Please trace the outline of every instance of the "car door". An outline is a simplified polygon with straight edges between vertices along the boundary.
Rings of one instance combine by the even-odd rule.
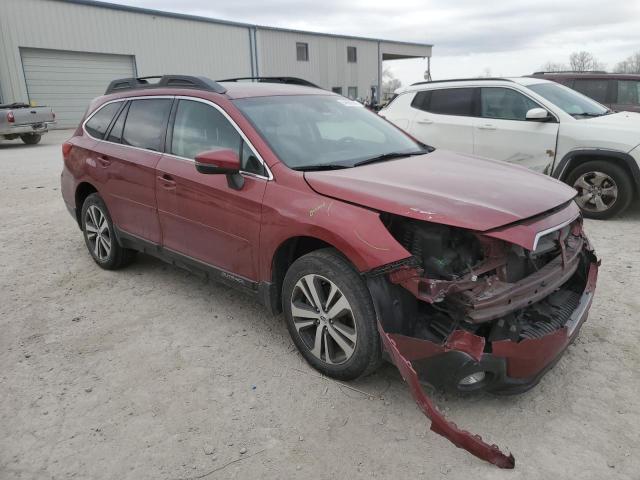
[[[244,135],[220,106],[204,100],[180,98],[174,107],[165,154],[157,166],[156,176],[158,212],[162,231],[162,243],[164,248],[250,280],[257,280],[257,260],[262,202],[269,174],[260,157]],[[238,189],[231,186],[225,175],[207,175],[196,171],[194,158],[200,152],[217,149],[232,149],[238,152],[243,168],[244,185]]]
[[[619,111],[625,111],[640,112],[640,80],[616,80],[616,97],[615,102],[612,106],[613,109]]]
[[[155,168],[160,159],[170,110],[172,102],[172,97],[129,100],[120,110],[103,140],[94,147],[96,162],[103,178],[105,200],[115,224],[123,231],[154,243],[160,243],[160,230],[155,201]],[[90,125],[88,121],[85,128]]]
[[[464,87],[422,91],[418,93],[411,104],[416,111],[410,126],[409,131],[415,138],[424,143],[439,148],[464,153],[473,153],[473,124],[474,94],[475,88]]]
[[[481,87],[479,97],[480,105],[479,116],[474,119],[475,126],[474,137],[474,153],[481,156],[517,164],[539,172],[547,172],[554,160],[558,127],[555,117],[549,116],[550,120],[544,122],[526,120],[527,111],[534,108],[542,108],[539,104],[520,92],[510,88],[502,87]]]

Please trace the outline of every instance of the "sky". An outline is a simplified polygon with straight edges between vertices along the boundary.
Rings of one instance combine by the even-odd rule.
[[[431,71],[433,80],[479,76],[520,76],[539,70],[546,62],[567,63],[571,52],[585,50],[593,53],[608,69],[640,49],[640,0],[400,0],[390,1],[368,0],[242,0],[224,1],[198,0],[110,0],[115,3],[269,26],[434,44]],[[404,85],[422,80],[427,62],[421,59],[385,61],[385,65]]]

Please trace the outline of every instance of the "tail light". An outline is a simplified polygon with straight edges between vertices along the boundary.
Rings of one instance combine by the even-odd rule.
[[[14,123],[15,121],[15,117],[13,111],[8,111],[6,115],[6,118],[9,123]]]
[[[66,142],[62,144],[62,154],[64,159],[66,159],[70,153],[74,145],[68,142]]]

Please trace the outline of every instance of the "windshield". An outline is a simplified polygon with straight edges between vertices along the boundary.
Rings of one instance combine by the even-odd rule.
[[[403,155],[425,153],[424,146],[416,142],[374,113],[366,109],[359,103],[337,95],[297,95],[248,98],[236,100],[235,104],[251,122],[283,162],[291,168],[305,170],[324,168],[346,168],[364,163],[368,160],[382,161]]]
[[[581,94],[567,87],[554,83],[540,83],[527,86],[532,90],[560,108],[567,113],[575,118],[585,118],[599,116],[609,113],[609,109]]]

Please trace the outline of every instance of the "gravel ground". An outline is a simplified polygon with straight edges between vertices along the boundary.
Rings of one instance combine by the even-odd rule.
[[[0,479],[63,479],[309,478],[598,479],[640,479],[640,241],[640,205],[636,205],[620,219],[604,222],[587,221],[587,230],[603,262],[597,294],[590,317],[576,342],[536,388],[520,396],[503,398],[484,395],[467,398],[436,394],[434,398],[450,419],[516,455],[516,470],[502,471],[471,456],[429,430],[429,424],[417,408],[395,368],[388,364],[372,376],[344,386],[316,374],[296,352],[280,317],[271,317],[256,303],[241,294],[145,256],[123,271],[109,272],[99,269],[87,254],[80,231],[66,211],[59,190],[60,144],[71,132],[59,131],[46,135],[39,146],[26,146],[17,141],[0,143]]]

